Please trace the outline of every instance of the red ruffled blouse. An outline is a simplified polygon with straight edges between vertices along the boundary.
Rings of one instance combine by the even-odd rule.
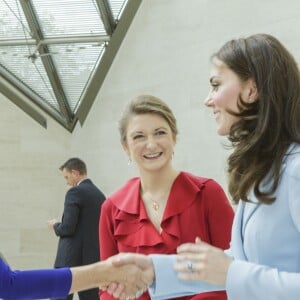
[[[120,252],[131,252],[147,254],[155,253],[164,254],[174,254],[178,246],[183,243],[194,242],[197,236],[206,242],[223,249],[228,249],[230,240],[233,217],[233,210],[221,186],[215,180],[195,176],[186,172],[181,172],[175,180],[172,186],[161,223],[162,233],[158,232],[147,215],[140,193],[140,178],[134,178],[130,180],[121,188],[107,199],[102,205],[99,226],[100,254],[101,261]],[[225,292],[211,292],[192,296],[183,297],[179,299],[207,299],[222,300],[227,299]],[[101,292],[101,300],[115,299],[105,292]],[[145,300],[150,298],[147,292],[137,299]]]

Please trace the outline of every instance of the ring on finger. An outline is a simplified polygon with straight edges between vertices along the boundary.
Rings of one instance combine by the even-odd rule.
[[[188,261],[186,265],[189,272],[194,272],[194,266],[192,262],[193,261]]]

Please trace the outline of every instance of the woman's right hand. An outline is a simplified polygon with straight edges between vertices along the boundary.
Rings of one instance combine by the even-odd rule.
[[[177,270],[179,278],[183,280],[199,280],[207,282],[213,284],[222,285],[224,286],[226,282],[227,274],[230,265],[232,261],[232,259],[224,253],[222,249],[217,248],[206,243],[197,238],[195,243],[188,243],[180,245],[177,250],[177,260],[175,266],[175,270]]]

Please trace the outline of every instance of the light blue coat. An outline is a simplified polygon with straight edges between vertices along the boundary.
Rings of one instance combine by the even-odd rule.
[[[248,196],[255,203],[246,203],[240,202],[237,208],[232,230],[232,239],[230,248],[226,253],[235,259],[229,269],[227,277],[226,287],[214,286],[199,281],[195,282],[187,282],[179,281],[173,267],[175,255],[151,255],[155,267],[156,281],[150,288],[151,299],[165,299],[202,292],[222,289],[226,288],[229,300],[263,300],[267,299],[278,300],[300,300],[300,144],[292,144],[289,149],[283,161],[280,184],[275,194],[276,200],[272,205],[259,204],[253,193]],[[269,188],[271,181],[266,179],[261,189]]]

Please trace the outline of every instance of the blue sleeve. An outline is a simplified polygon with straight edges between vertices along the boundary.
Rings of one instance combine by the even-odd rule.
[[[155,280],[153,284],[149,287],[149,292],[152,300],[157,300],[169,298],[173,298],[207,292],[224,290],[226,288],[222,286],[213,285],[209,284],[199,281],[185,281],[179,280],[176,272],[173,267],[177,255],[168,255],[154,254],[150,256],[153,262],[155,274]]]
[[[298,300],[300,296],[300,274],[280,271],[277,269],[248,262],[236,260],[230,265],[227,277],[226,287],[228,298],[233,300],[246,299],[252,299],[263,300],[267,299],[278,300],[284,299],[293,300]]]
[[[38,299],[56,297],[66,297],[68,294],[71,286],[72,278],[71,272],[69,268],[53,269],[38,270],[18,271],[12,271],[0,258],[0,299]]]

